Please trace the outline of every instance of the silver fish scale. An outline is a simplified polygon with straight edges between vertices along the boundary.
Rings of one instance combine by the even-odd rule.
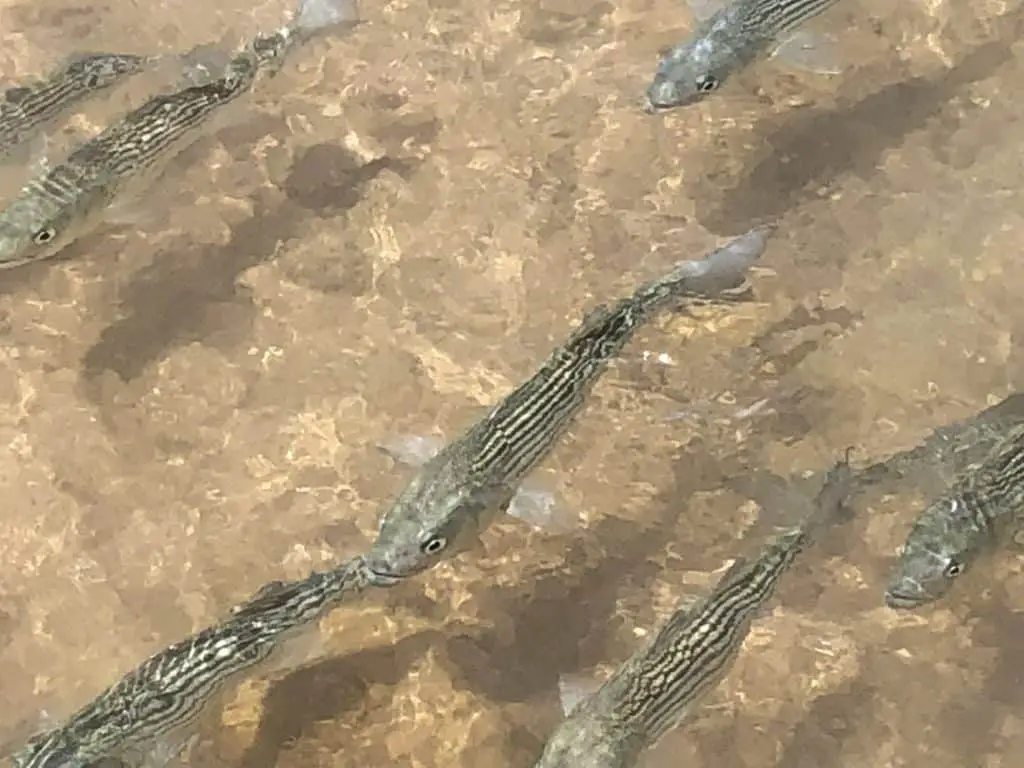
[[[182,91],[153,100],[134,112],[124,121],[71,154],[67,164],[89,167],[96,166],[115,178],[134,174],[150,165],[170,147],[203,121],[217,108],[237,98],[248,90],[258,70],[254,65],[247,71],[241,70],[203,85],[190,87]]]
[[[89,54],[77,58],[41,82],[7,89],[0,99],[0,155],[24,140],[34,129],[52,120],[67,109],[92,95],[115,85],[125,78],[135,74],[154,61],[155,58],[128,54]]]
[[[63,726],[34,738],[14,759],[15,768],[48,768],[93,762],[106,758],[117,759],[140,766],[159,741],[174,745],[171,752],[184,748],[190,733],[207,707],[232,684],[269,660],[288,639],[306,630],[332,608],[365,589],[370,584],[362,558],[356,558],[333,570],[290,583],[276,582],[267,585],[247,602],[235,608],[227,619],[155,654],[70,718]]]
[[[158,160],[173,155],[168,150],[184,139],[216,110],[246,93],[264,67],[279,58],[287,47],[288,38],[283,32],[258,38],[244,51],[231,59],[222,76],[205,83],[154,98],[99,135],[72,152],[66,160],[26,186],[65,204],[71,202],[80,191],[100,185],[109,186],[105,191],[106,197],[113,198],[121,184],[145,171]]]
[[[998,530],[1024,514],[1024,426],[1017,426],[992,451],[984,461],[975,467],[969,467],[953,485],[947,497],[958,499],[961,507],[970,513],[979,528],[989,530],[994,537]]]
[[[712,597],[693,609],[670,620],[644,655],[633,666],[636,676],[624,675],[620,684],[609,688],[609,694],[616,702],[615,709],[625,721],[638,729],[650,743],[656,741],[676,724],[689,706],[698,701],[724,677],[738,654],[755,618],[775,593],[781,578],[804,548],[808,539],[806,530],[801,528],[779,538],[751,563],[740,562],[716,588]]]
[[[640,287],[631,297],[589,312],[576,330],[547,359],[534,374],[503,399],[483,417],[429,459],[382,516],[377,537],[366,556],[369,566],[379,578],[379,586],[390,586],[463,551],[500,511],[508,511],[523,480],[550,452],[585,405],[587,396],[610,362],[643,324],[673,300],[725,300],[727,293],[743,286],[748,269],[761,255],[775,227],[766,224],[738,237],[697,261],[679,262],[669,273]]]
[[[623,349],[637,329],[644,324],[669,293],[664,291],[651,295],[640,295],[620,301],[612,307],[600,307],[591,311],[565,344],[558,348],[538,372],[500,403],[475,429],[470,439],[480,447],[473,454],[471,473],[476,477],[514,485],[538,464],[557,441],[566,426],[583,406],[602,369]]]
[[[635,764],[642,750],[653,745],[728,674],[755,620],[776,592],[781,579],[821,526],[836,522],[844,509],[854,480],[847,457],[831,469],[812,509],[800,525],[770,541],[753,561],[737,560],[708,596],[691,607],[679,610],[662,626],[654,640],[631,657],[593,696],[583,701],[555,731],[536,768],[627,768]]]

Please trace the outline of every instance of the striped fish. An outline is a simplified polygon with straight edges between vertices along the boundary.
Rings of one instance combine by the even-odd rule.
[[[355,0],[302,0],[291,24],[271,34],[255,37],[244,50],[229,60],[221,76],[169,94],[158,95],[71,153],[65,160],[28,182],[18,195],[0,214],[0,268],[9,268],[51,257],[99,224],[109,207],[143,192],[175,156],[199,138],[200,133],[224,107],[250,91],[260,73],[275,71],[297,42],[326,26],[355,22]]]
[[[102,761],[117,761],[130,768],[156,768],[169,764],[191,745],[200,717],[246,677],[286,668],[305,661],[305,642],[315,634],[315,623],[331,609],[362,592],[371,583],[362,558],[354,558],[338,568],[294,582],[272,582],[234,610],[226,620],[156,653],[58,727],[35,736],[13,759],[14,768],[86,768]]]
[[[837,74],[840,70],[833,62],[825,38],[815,38],[799,28],[832,7],[838,0],[733,0],[722,7],[721,0],[701,0],[694,3],[694,12],[700,22],[689,39],[673,47],[662,59],[644,98],[644,111],[652,113],[695,104],[719,88],[730,76],[760,59],[773,55],[783,56],[793,64],[823,74]]]
[[[152,64],[159,58],[115,53],[93,53],[72,57],[56,70],[43,79],[6,89],[0,96],[0,159],[10,158],[14,151],[34,138],[51,123],[72,107],[89,98],[118,84]]]
[[[1019,529],[1024,513],[1024,425],[1017,425],[1008,431],[983,460],[965,469],[954,481],[948,491],[932,502],[914,521],[896,564],[891,573],[884,600],[893,609],[914,609],[943,598],[982,555],[996,547]]]
[[[707,597],[673,614],[651,642],[632,656],[595,693],[580,700],[550,738],[535,768],[629,768],[636,765],[642,754],[686,716],[728,674],[755,620],[763,613],[785,573],[822,527],[842,520],[853,477],[847,457],[831,469],[810,513],[795,528],[782,534],[763,547],[756,560],[737,560]]]
[[[384,515],[378,536],[366,559],[382,584],[391,584],[432,567],[435,563],[471,547],[482,530],[500,513],[509,510],[522,480],[549,454],[583,407],[594,384],[636,332],[658,312],[675,301],[688,297],[711,295],[743,284],[746,271],[762,254],[772,227],[759,227],[731,241],[702,260],[682,262],[664,277],[641,286],[631,297],[592,310],[564,344],[555,350],[537,372],[490,410],[488,414],[430,459]]]

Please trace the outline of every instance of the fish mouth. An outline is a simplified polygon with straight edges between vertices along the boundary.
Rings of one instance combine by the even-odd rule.
[[[916,608],[930,601],[924,594],[889,588],[885,593],[884,600],[887,607],[897,610],[907,610]]]
[[[651,100],[649,96],[645,96],[642,101],[641,105],[644,112],[649,115],[660,114],[677,108],[683,105],[677,104],[670,104],[656,103]]]
[[[390,587],[399,583],[404,579],[400,576],[388,571],[375,568],[371,566],[367,568],[367,577],[372,586],[381,587]]]

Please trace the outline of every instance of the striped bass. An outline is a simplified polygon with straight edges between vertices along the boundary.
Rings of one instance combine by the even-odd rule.
[[[915,609],[940,599],[947,595],[959,579],[973,567],[982,556],[1004,542],[1017,531],[1024,516],[1024,424],[1008,430],[983,460],[964,469],[948,490],[927,506],[915,520],[890,575],[884,600],[893,609]]]
[[[582,409],[595,383],[640,327],[668,305],[689,298],[715,295],[743,284],[746,273],[765,249],[772,227],[759,227],[725,244],[702,260],[681,262],[665,276],[641,286],[632,296],[591,311],[563,345],[557,348],[534,375],[508,395],[463,434],[430,458],[382,517],[379,533],[366,559],[382,585],[389,585],[428,569],[440,561],[472,547],[478,536],[500,513],[514,510],[522,481],[550,453]]]
[[[644,111],[653,113],[695,104],[720,88],[731,76],[758,60],[773,55],[782,56],[795,65],[823,74],[837,74],[840,69],[830,61],[830,48],[825,38],[818,38],[800,29],[804,24],[831,8],[839,0],[732,0],[723,4],[722,0],[695,0],[692,5],[699,23],[689,38],[673,47],[662,59],[644,98]]]
[[[363,591],[370,583],[363,561],[358,557],[335,569],[292,582],[271,582],[235,610],[223,621],[153,655],[57,727],[35,736],[13,758],[13,768],[84,768],[112,760],[130,768],[159,768],[172,762],[191,745],[200,717],[247,676],[288,667],[303,659],[294,655],[320,618],[336,606]]]
[[[18,149],[34,139],[51,123],[77,104],[120,83],[154,63],[161,57],[111,53],[93,53],[73,56],[44,78],[8,88],[0,95],[0,160],[7,160]]]
[[[224,107],[250,91],[260,73],[275,72],[295,44],[322,28],[356,22],[355,0],[301,0],[292,22],[274,33],[255,37],[242,51],[229,60],[221,76],[166,94],[158,95],[70,153],[67,158],[28,182],[10,204],[0,212],[0,268],[9,268],[49,258],[97,226],[111,207],[139,195],[166,169],[168,162],[199,138],[200,133]]]
[[[822,527],[831,525],[843,519],[852,478],[847,456],[830,470],[812,508],[797,526],[768,542],[754,560],[737,559],[708,596],[672,615],[649,644],[639,650],[592,694],[578,701],[552,735],[534,768],[632,768],[644,753],[672,729],[728,674],[753,624],[776,593],[780,580]]]

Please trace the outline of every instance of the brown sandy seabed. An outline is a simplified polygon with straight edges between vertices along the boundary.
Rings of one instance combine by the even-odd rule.
[[[557,675],[609,667],[628,655],[684,595],[737,555],[752,508],[721,488],[721,477],[761,466],[783,474],[825,466],[849,443],[876,457],[913,445],[933,427],[969,415],[1021,386],[1016,333],[1024,317],[1014,270],[1024,229],[1019,198],[1020,19],[998,3],[848,1],[821,23],[843,34],[847,74],[827,81],[763,65],[705,106],[653,120],[635,108],[661,48],[684,35],[690,20],[677,0],[498,2],[436,1],[363,7],[369,23],[345,39],[315,42],[241,108],[241,119],[192,152],[147,202],[157,221],[103,232],[76,248],[70,261],[1,275],[0,464],[5,501],[0,527],[0,726],[8,731],[43,708],[64,716],[158,648],[210,623],[268,579],[300,576],[365,548],[382,508],[409,477],[372,446],[389,435],[408,431],[454,433],[523,378],[588,308],[768,217],[782,224],[756,279],[757,303],[663,323],[641,335],[542,473],[582,517],[577,535],[547,536],[508,522],[486,534],[486,548],[434,573],[410,590],[333,614],[324,624],[329,657],[279,681],[246,685],[194,752],[194,766],[528,766],[558,718]],[[899,616],[880,605],[886,567],[922,497],[877,498],[843,537],[843,547],[812,553],[786,586],[779,609],[757,627],[735,669],[690,726],[667,737],[651,766],[1010,766],[1024,759],[1020,570],[1004,555],[936,611]],[[177,50],[278,24],[288,6],[225,2],[214,20],[195,2],[81,4],[43,0],[0,5],[4,73],[37,73],[75,49]],[[694,401],[751,403],[773,395],[773,411],[737,425],[718,419],[730,406],[705,408],[712,421],[668,419]],[[78,120],[94,129],[139,95],[128,89]],[[643,350],[670,353],[676,366],[644,361]]]

